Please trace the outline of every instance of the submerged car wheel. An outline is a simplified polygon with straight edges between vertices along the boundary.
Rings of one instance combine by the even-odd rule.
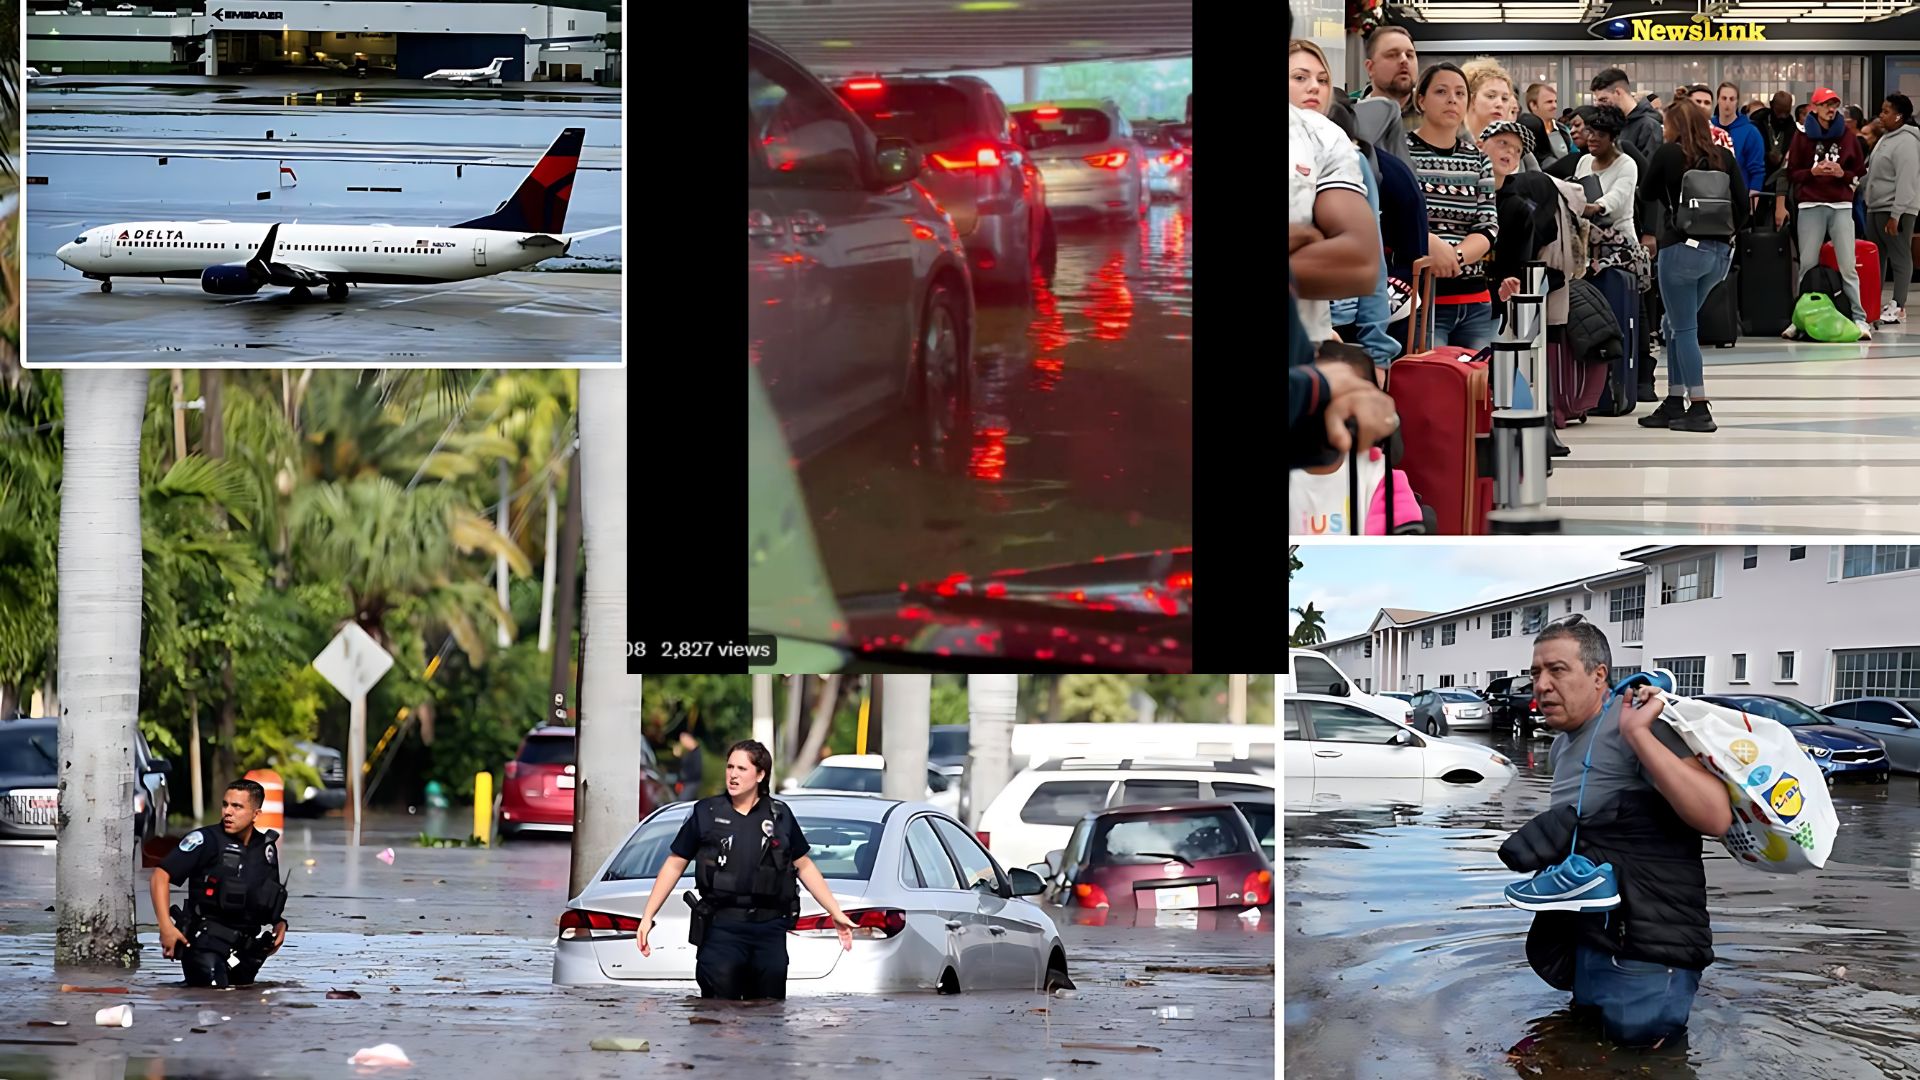
[[[1053,216],[1049,210],[1041,215],[1041,232],[1034,246],[1034,271],[1043,278],[1051,279],[1057,263],[1057,234]]]
[[[929,291],[917,349],[915,405],[918,414],[916,460],[921,466],[941,471],[956,471],[965,465],[971,434],[971,351],[964,299],[945,283],[936,283]]]
[[[1049,959],[1043,990],[1050,994],[1059,989],[1076,989],[1067,972],[1064,956],[1056,950]]]

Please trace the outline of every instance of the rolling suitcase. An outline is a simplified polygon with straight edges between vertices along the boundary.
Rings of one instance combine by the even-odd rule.
[[[1639,377],[1638,367],[1643,362],[1645,341],[1642,319],[1642,300],[1633,275],[1617,268],[1609,268],[1594,276],[1592,281],[1606,299],[1622,329],[1623,348],[1620,360],[1610,365],[1592,414],[1602,416],[1619,416],[1631,414],[1637,408]]]
[[[1749,336],[1772,336],[1780,334],[1790,324],[1794,298],[1794,269],[1788,235],[1773,227],[1772,194],[1762,193],[1761,210],[1756,210],[1752,225],[1737,235],[1735,265],[1742,271],[1738,299],[1741,332]]]
[[[1854,257],[1859,286],[1860,300],[1865,312],[1858,316],[1873,324],[1879,324],[1881,312],[1881,277],[1877,244],[1870,241],[1856,239]],[[1821,265],[1839,269],[1831,242],[1823,244],[1820,255]]]
[[[1701,346],[1732,347],[1737,341],[1741,328],[1738,298],[1742,273],[1738,264],[1729,267],[1728,275],[1708,293],[1698,319],[1698,341]]]
[[[1400,418],[1400,433],[1406,449],[1400,464],[1419,502],[1434,509],[1437,533],[1459,535],[1485,531],[1485,514],[1491,506],[1492,482],[1490,475],[1482,476],[1483,446],[1491,432],[1491,397],[1487,362],[1469,359],[1473,351],[1453,346],[1402,357],[1389,367],[1388,389]]]

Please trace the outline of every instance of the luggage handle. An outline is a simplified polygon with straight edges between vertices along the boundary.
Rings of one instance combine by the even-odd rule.
[[[1349,461],[1349,536],[1364,536],[1364,524],[1367,513],[1360,500],[1359,487],[1359,458],[1361,446],[1357,422],[1350,418],[1345,422],[1350,438]],[[1383,535],[1393,535],[1395,526],[1394,486],[1391,456],[1383,452],[1383,462],[1387,465],[1383,482],[1385,494],[1385,530]]]
[[[1430,351],[1432,347],[1432,295],[1435,278],[1431,270],[1431,256],[1423,256],[1413,261],[1413,288],[1416,307],[1410,319],[1408,353],[1415,355]]]

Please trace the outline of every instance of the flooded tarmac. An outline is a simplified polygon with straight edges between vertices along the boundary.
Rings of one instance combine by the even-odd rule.
[[[1533,915],[1506,905],[1500,890],[1516,878],[1496,856],[1502,840],[1548,806],[1547,740],[1495,736],[1490,743],[1514,759],[1521,773],[1505,787],[1412,781],[1401,787],[1288,777],[1284,851],[1286,1075],[1311,1078],[1520,1077],[1545,1079],[1789,1077],[1800,1080],[1920,1076],[1920,779],[1897,775],[1888,785],[1842,785],[1833,792],[1842,828],[1826,868],[1795,876],[1773,876],[1736,865],[1717,843],[1704,843],[1716,962],[1703,973],[1685,1045],[1652,1052],[1618,1051],[1567,1010],[1569,995],[1546,986],[1527,965],[1523,943]],[[1484,731],[1459,735],[1486,742]]]
[[[1090,560],[1192,544],[1192,202],[1156,201],[1139,226],[1107,229],[1060,224],[1055,275],[1025,303],[989,296],[978,300],[974,437],[971,466],[963,476],[937,476],[915,469],[901,453],[905,418],[881,424],[812,458],[799,471],[815,531],[837,593],[890,591],[902,583]]]
[[[54,855],[40,848],[0,848],[0,1074],[13,1080],[79,1077],[334,1077],[355,1075],[345,1062],[358,1049],[392,1041],[414,1061],[408,1077],[607,1077],[707,1069],[740,1075],[815,1066],[854,1076],[1048,1077],[1146,1069],[1155,1075],[1270,1079],[1274,1074],[1273,922],[1191,913],[1196,925],[1135,926],[1130,918],[1097,927],[1059,918],[1077,991],[1067,998],[1013,992],[796,998],[782,1003],[702,1003],[697,996],[608,988],[556,988],[550,983],[553,922],[566,900],[569,839],[534,837],[489,850],[418,847],[418,833],[457,833],[464,823],[456,815],[371,818],[358,858],[350,857],[339,819],[290,822],[282,859],[294,873],[287,942],[253,988],[224,991],[185,988],[177,965],[159,958],[143,874],[136,888],[144,963],[138,972],[56,971],[51,964]],[[135,1008],[132,1028],[95,1028],[93,1010],[123,1003]],[[652,1044],[642,1055],[592,1051],[591,1039],[641,1037]],[[124,988],[128,993],[61,992],[60,985]],[[1153,969],[1219,967],[1239,974]],[[374,857],[387,845],[396,853],[391,867]]]

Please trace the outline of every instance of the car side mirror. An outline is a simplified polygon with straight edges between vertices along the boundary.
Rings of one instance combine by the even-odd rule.
[[[1413,745],[1414,737],[1412,732],[1405,729],[1400,729],[1395,735],[1391,741],[1393,745],[1402,746],[1408,746]]]
[[[1343,681],[1337,681],[1331,684],[1327,692],[1331,696],[1343,697],[1348,696],[1350,689],[1349,684]]]
[[[1017,897],[1038,895],[1044,892],[1045,887],[1042,877],[1030,870],[1017,868],[1009,871],[1013,895]]]
[[[876,142],[873,172],[877,187],[888,188],[907,183],[919,175],[922,163],[920,152],[909,140],[893,137],[881,137]]]

